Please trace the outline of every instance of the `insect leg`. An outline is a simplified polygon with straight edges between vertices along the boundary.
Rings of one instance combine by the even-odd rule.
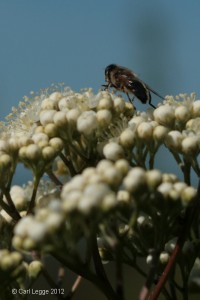
[[[126,94],[130,103],[133,104],[135,96],[134,98],[133,96],[132,100],[127,92]]]
[[[107,90],[109,88],[109,84],[106,84],[101,86],[104,87],[103,90]]]
[[[153,107],[155,110],[156,108],[151,102],[151,97],[150,95],[149,101],[149,105]]]

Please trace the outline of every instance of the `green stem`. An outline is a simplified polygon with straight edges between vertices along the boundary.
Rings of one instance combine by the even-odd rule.
[[[123,300],[124,298],[124,292],[123,277],[122,260],[122,249],[120,244],[119,243],[116,247],[116,292],[120,300]]]
[[[68,168],[71,176],[72,176],[72,177],[76,175],[77,173],[71,161],[67,159],[67,157],[62,153],[59,154],[59,155],[62,160]]]
[[[40,176],[34,175],[34,181],[33,179],[34,185],[32,195],[29,206],[27,210],[27,215],[29,214],[33,214],[33,211],[35,206],[35,202],[37,191],[38,186],[40,181]]]
[[[113,290],[110,284],[108,286],[108,284],[105,280],[101,278],[97,275],[93,273],[84,265],[79,264],[70,257],[69,259],[67,258],[65,252],[64,255],[61,255],[60,251],[55,251],[57,252],[53,253],[53,256],[64,265],[77,274],[91,282],[99,289],[101,290],[103,294],[107,297],[108,300],[120,300]]]
[[[5,188],[3,191],[4,194],[7,200],[8,204],[8,206],[3,200],[2,198],[1,204],[3,209],[5,209],[6,213],[7,211],[8,213],[13,219],[13,220],[17,221],[21,219],[21,217],[19,213],[14,204],[10,195],[9,189]]]
[[[62,183],[55,175],[50,168],[48,171],[46,171],[47,174],[51,180],[51,181],[55,183],[56,185],[57,186],[61,188],[62,188],[63,184]]]

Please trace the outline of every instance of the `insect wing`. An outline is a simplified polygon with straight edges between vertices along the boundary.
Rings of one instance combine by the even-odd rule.
[[[152,88],[145,84],[147,89],[154,94],[160,98],[163,99],[165,98],[159,94],[154,90]]]
[[[129,83],[129,90],[143,103],[147,103],[145,102],[149,101],[150,97],[150,93],[149,91],[143,83],[143,82],[140,81],[136,79],[134,80],[130,80]]]

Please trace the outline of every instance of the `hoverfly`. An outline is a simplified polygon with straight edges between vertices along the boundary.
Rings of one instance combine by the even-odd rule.
[[[137,77],[137,75],[127,68],[115,64],[111,64],[106,67],[105,72],[105,80],[108,84],[102,85],[107,89],[110,87],[112,87],[127,94],[129,101],[133,104],[134,97],[138,98],[143,104],[147,103],[154,108],[156,108],[151,102],[151,92],[163,99],[165,99],[163,97],[156,92],[145,83]],[[129,95],[129,94],[133,94],[135,96],[131,99]]]

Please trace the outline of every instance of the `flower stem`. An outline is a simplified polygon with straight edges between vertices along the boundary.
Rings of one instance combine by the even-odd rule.
[[[27,210],[27,215],[30,214],[34,213],[33,212],[33,210],[35,206],[35,202],[37,191],[38,186],[40,181],[40,176],[34,176],[34,185],[32,194],[29,206]]]
[[[149,298],[149,300],[153,300],[157,299],[162,289],[165,284],[178,256],[179,255],[187,237],[188,233],[189,230],[195,218],[196,213],[198,213],[200,208],[200,200],[199,202],[200,194],[200,180],[199,183],[197,195],[192,205],[188,207],[185,213],[184,222],[183,221],[184,226],[183,227],[180,235],[178,239],[174,250],[169,260],[167,265],[162,274],[155,288]],[[185,296],[185,299],[187,299],[187,296]]]

